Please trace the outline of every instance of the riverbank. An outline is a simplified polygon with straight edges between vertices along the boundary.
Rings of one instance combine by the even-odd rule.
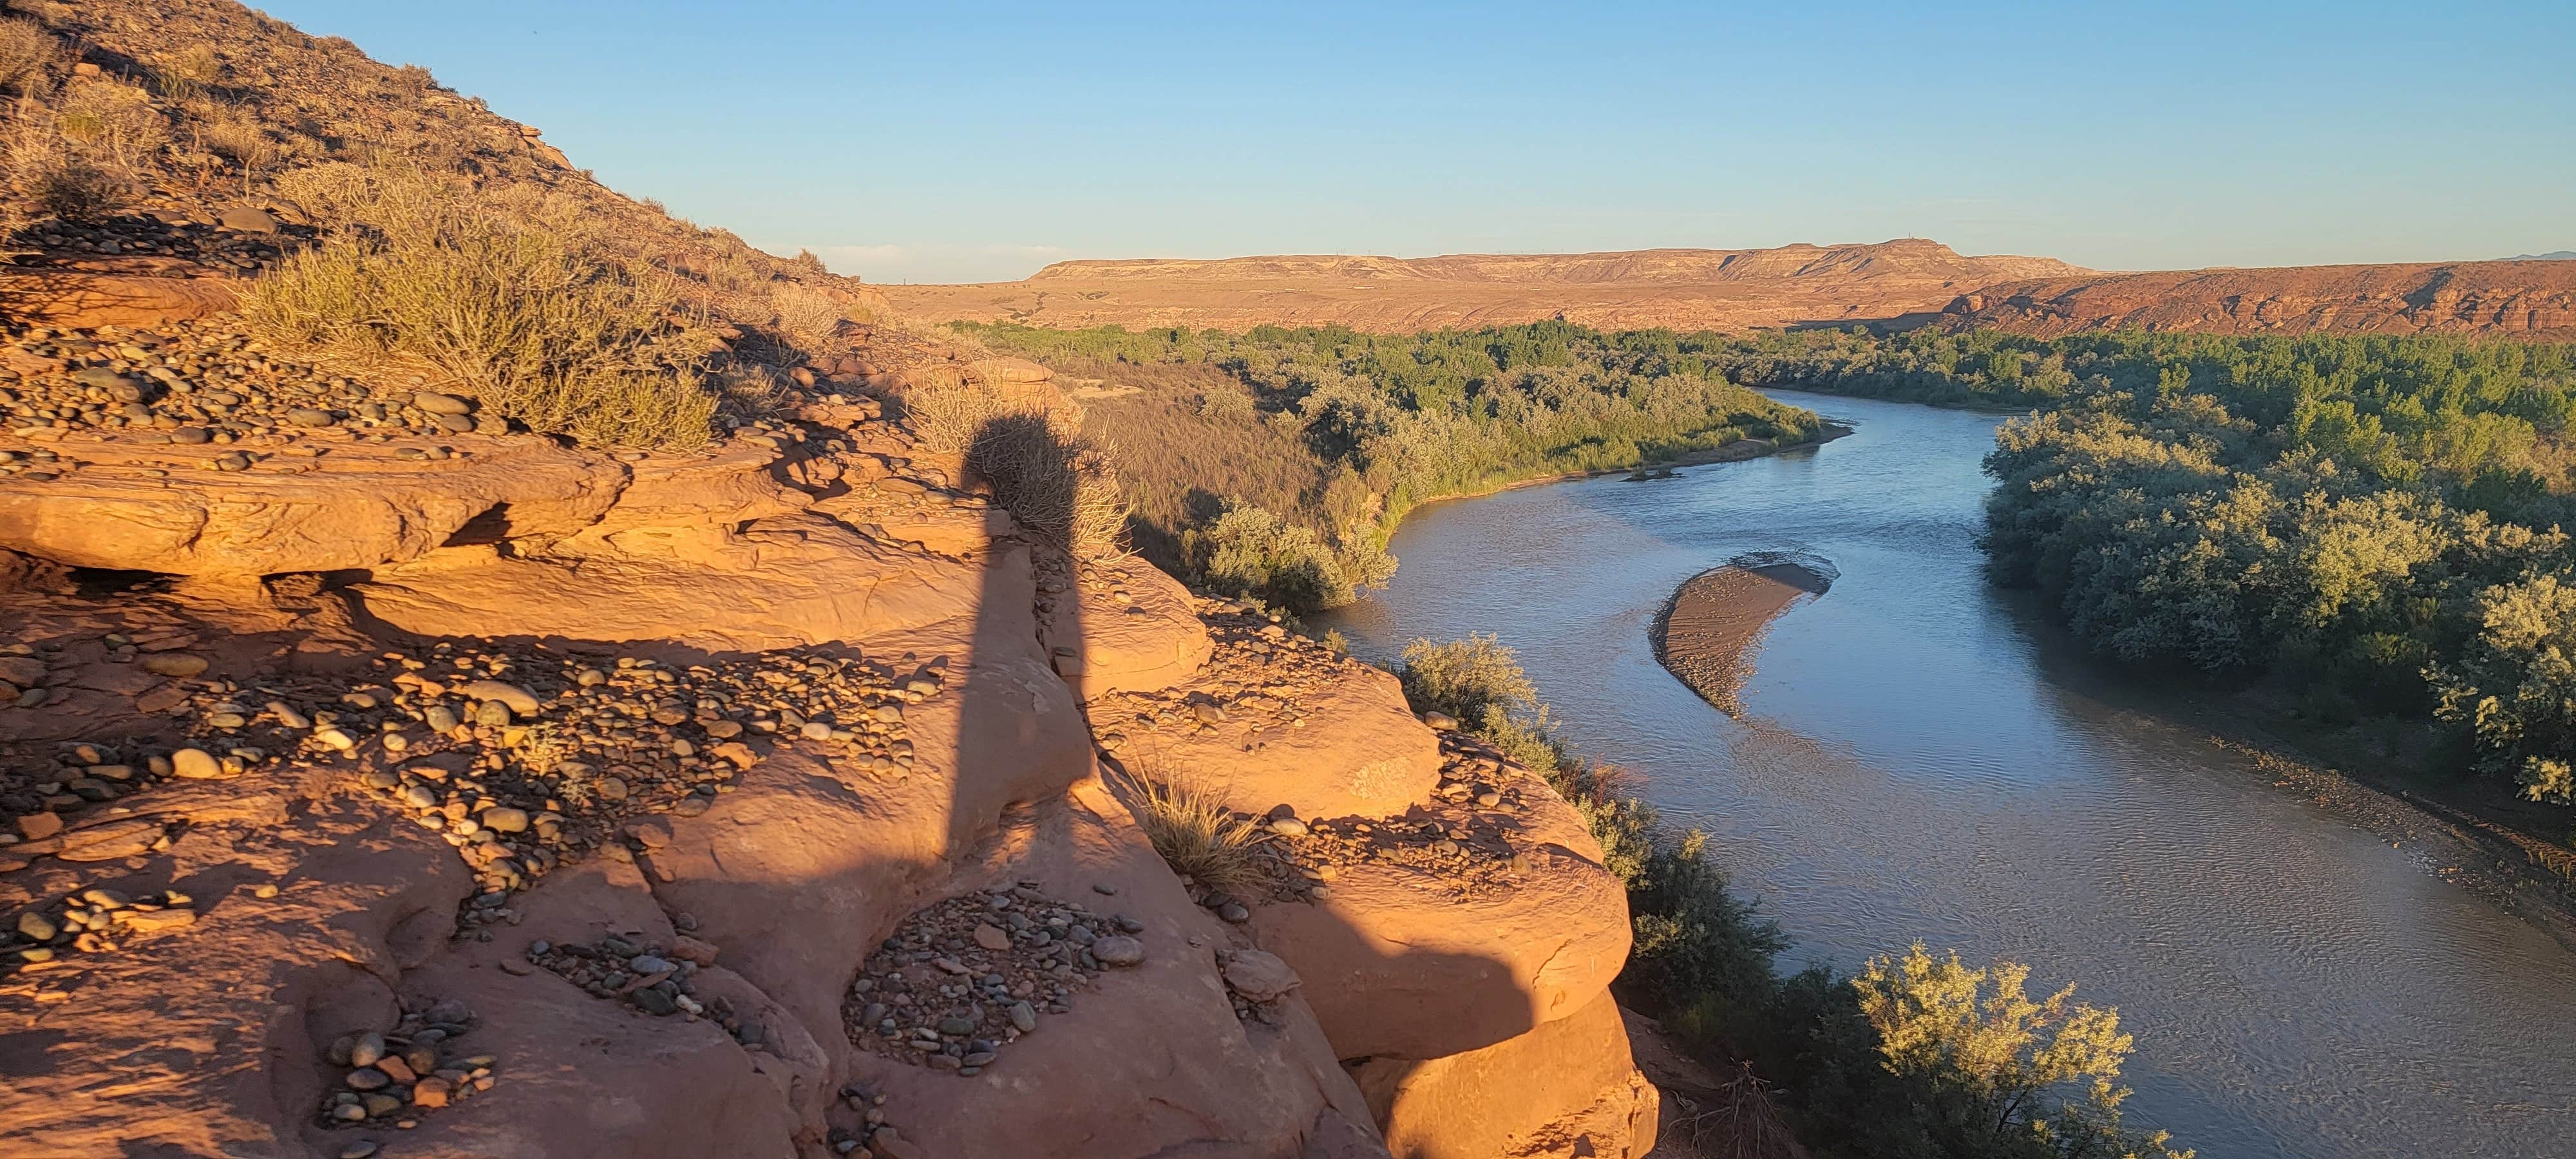
[[[1558,472],[1522,477],[1473,490],[1442,494],[1417,501],[1389,518],[1383,531],[1391,539],[1403,516],[1433,505],[1486,497],[1545,485],[1653,470],[1660,472],[1692,466],[1749,461],[1799,449],[1815,448],[1855,433],[1852,425],[1829,422],[1823,424],[1815,438],[1788,443],[1758,438],[1740,439],[1717,447],[1692,451],[1668,459],[1644,459],[1628,464],[1574,472]]]
[[[2442,881],[2467,890],[2576,951],[2576,852],[2457,790],[2427,784],[2425,774],[2361,752],[2348,736],[2308,727],[2245,692],[2150,688],[2113,669],[2098,673],[2126,689],[2139,709],[2205,729],[2210,746],[2247,761],[2281,787],[2410,853],[2415,861]]]

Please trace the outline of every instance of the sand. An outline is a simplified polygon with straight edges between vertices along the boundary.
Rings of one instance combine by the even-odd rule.
[[[1740,559],[1695,575],[1679,587],[1652,628],[1658,661],[1712,705],[1733,716],[1741,714],[1734,694],[1750,671],[1749,655],[1771,622],[1803,599],[1823,595],[1836,575],[1830,565],[1817,560],[1797,560],[1766,553]]]

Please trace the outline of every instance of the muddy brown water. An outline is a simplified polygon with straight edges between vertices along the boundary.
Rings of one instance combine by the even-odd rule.
[[[2576,1154],[2576,952],[2438,874],[2441,859],[2293,794],[2070,647],[2023,598],[1984,583],[1974,542],[1989,484],[1977,471],[1999,418],[1927,407],[1783,393],[1778,397],[1856,422],[1857,434],[1811,450],[1642,481],[1606,477],[1505,492],[1416,511],[1392,545],[1402,564],[1390,588],[1323,620],[1379,660],[1411,638],[1494,632],[1512,646],[1586,752],[1633,768],[1668,819],[1708,830],[1723,862],[1799,942],[1784,966],[1821,958],[1845,967],[1913,941],[2030,962],[2035,984],[2077,981],[2079,998],[2117,1005],[2140,1047],[2128,1066],[2131,1123],[2164,1125],[2207,1159],[2247,1156],[2562,1156]],[[1659,666],[1647,636],[1659,608],[1687,577],[1751,551],[1813,552],[1841,569],[1829,592],[1786,610],[1759,642],[1731,720]]]

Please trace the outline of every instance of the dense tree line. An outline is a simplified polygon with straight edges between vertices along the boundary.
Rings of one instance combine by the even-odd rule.
[[[2566,427],[2576,407],[2576,346],[2449,338],[2349,337],[2260,338],[2119,332],[2044,341],[1996,334],[1916,332],[1884,338],[1829,332],[1748,341],[1731,367],[1750,382],[1923,401],[2036,408],[2004,425],[1984,466],[1998,481],[1984,541],[1996,579],[2045,592],[2076,634],[2119,661],[2267,675],[2307,688],[2305,709],[2329,721],[2367,716],[2439,720],[2474,750],[2476,766],[2513,779],[2530,799],[2569,804],[2576,790],[2576,556],[2563,529],[2572,516]]]
[[[1726,377],[1722,347],[1661,332],[1610,334],[1555,322],[1478,330],[1378,336],[1341,328],[1256,328],[1245,334],[1180,329],[1060,331],[1002,324],[957,327],[989,347],[1027,356],[1071,373],[1154,383],[1162,379],[1133,371],[1178,365],[1199,368],[1195,422],[1172,422],[1170,414],[1101,433],[1116,444],[1126,473],[1168,491],[1224,468],[1183,462],[1191,448],[1166,445],[1173,439],[1235,438],[1257,456],[1262,432],[1286,438],[1317,467],[1294,495],[1210,494],[1211,503],[1142,503],[1143,514],[1179,525],[1148,529],[1170,547],[1159,561],[1229,592],[1254,594],[1298,611],[1348,602],[1355,588],[1383,582],[1394,568],[1383,547],[1398,519],[1421,502],[1536,477],[1617,468],[1671,459],[1749,438],[1808,442],[1823,429],[1815,414],[1765,398]]]

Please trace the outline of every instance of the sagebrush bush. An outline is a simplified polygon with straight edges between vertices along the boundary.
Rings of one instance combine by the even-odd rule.
[[[1491,634],[1474,634],[1464,639],[1440,643],[1418,638],[1407,645],[1402,655],[1403,667],[1399,675],[1409,701],[1417,706],[1437,709],[1471,726],[1483,721],[1492,707],[1508,713],[1533,708],[1537,702],[1536,690],[1518,663],[1516,653]]]
[[[673,293],[660,273],[621,256],[563,204],[482,195],[431,177],[327,166],[292,174],[280,184],[334,227],[328,241],[280,262],[254,286],[246,314],[271,338],[322,346],[353,355],[414,360],[431,368],[499,413],[538,430],[597,444],[689,448],[705,442],[718,406],[688,345],[672,330]]]

